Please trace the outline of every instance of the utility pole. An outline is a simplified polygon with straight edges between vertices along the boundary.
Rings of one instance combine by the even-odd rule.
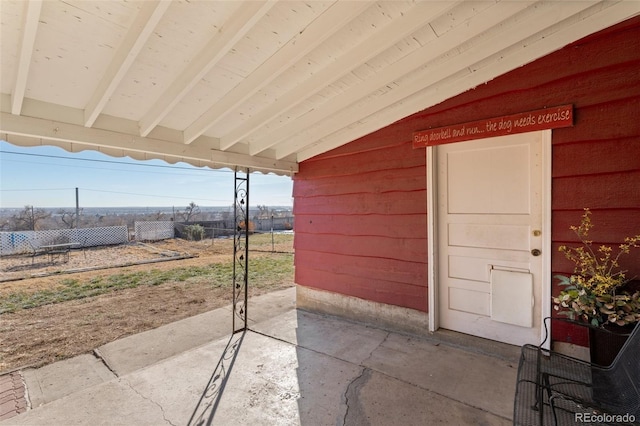
[[[76,204],[76,229],[80,228],[79,227],[79,217],[80,213],[79,202],[79,188],[77,187],[75,188]]]

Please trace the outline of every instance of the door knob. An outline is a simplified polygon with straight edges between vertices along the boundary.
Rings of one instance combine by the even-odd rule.
[[[532,255],[535,256],[540,256],[541,254],[541,250],[537,249],[532,249],[531,252]]]

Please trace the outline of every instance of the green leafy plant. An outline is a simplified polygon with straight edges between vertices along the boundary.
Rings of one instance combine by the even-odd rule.
[[[559,250],[564,253],[565,257],[575,263],[574,273],[570,276],[556,275],[562,290],[558,296],[553,298],[554,304],[554,309],[574,320],[576,319],[588,322],[595,326],[601,326],[605,324],[615,324],[621,326],[635,323],[640,321],[640,291],[631,292],[624,290],[624,286],[629,280],[626,276],[626,271],[620,270],[619,259],[624,254],[629,254],[632,248],[640,248],[640,234],[632,237],[626,237],[623,244],[619,244],[617,252],[612,247],[603,245],[594,248],[592,241],[588,239],[589,232],[593,227],[590,210],[586,208],[579,226],[571,226],[570,229],[574,231],[582,243],[579,247],[560,246]]]
[[[202,240],[205,236],[205,229],[202,225],[198,224],[189,225],[185,226],[184,231],[186,235],[188,240],[192,240],[198,241]]]

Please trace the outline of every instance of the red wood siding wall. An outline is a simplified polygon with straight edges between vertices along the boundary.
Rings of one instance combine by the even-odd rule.
[[[370,300],[426,311],[427,284],[426,271],[426,197],[425,154],[423,150],[413,150],[408,136],[389,128],[376,133],[375,137],[363,139],[329,155],[324,155],[302,163],[302,172],[294,177],[294,211],[296,219],[295,247],[296,253],[296,283]]]
[[[294,181],[296,228],[296,280],[298,284],[371,300],[427,311],[426,269],[426,174],[424,149],[411,150],[411,135],[413,131],[494,117],[565,104],[574,104],[575,127],[553,130],[552,209],[553,273],[571,272],[572,267],[557,250],[559,245],[577,241],[567,227],[578,223],[584,207],[592,208],[595,226],[591,235],[596,242],[616,245],[626,236],[640,233],[640,16],[593,35],[476,88],[337,149],[301,163]],[[640,252],[623,259],[630,276],[640,276]]]

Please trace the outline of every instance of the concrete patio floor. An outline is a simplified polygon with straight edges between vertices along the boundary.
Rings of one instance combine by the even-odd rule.
[[[405,335],[295,309],[295,289],[289,289],[250,300],[250,331],[229,335],[231,310],[224,308],[103,346],[92,355],[88,354],[23,373],[32,409],[0,423],[4,425],[46,424],[51,425],[207,425],[211,424],[294,425],[428,425],[432,424],[505,425],[511,424],[517,365],[518,348],[449,333],[437,333],[428,337]]]

